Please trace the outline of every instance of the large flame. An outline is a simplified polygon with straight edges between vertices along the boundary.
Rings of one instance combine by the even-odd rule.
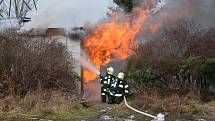
[[[98,70],[100,70],[102,66],[105,66],[110,63],[113,62],[125,59],[132,55],[132,49],[135,42],[137,36],[144,24],[151,16],[151,15],[150,11],[145,9],[137,10],[136,8],[136,13],[139,14],[134,17],[134,15],[129,16],[127,20],[122,19],[121,21],[122,17],[112,17],[113,19],[108,23],[98,25],[95,29],[84,42],[84,51],[86,55],[90,58],[91,62],[95,65]],[[85,83],[86,83],[97,78],[98,75],[85,68],[84,67],[83,78]],[[147,28],[146,29],[151,32],[153,33],[157,31],[161,26],[163,22],[162,17],[168,17],[164,15],[165,13],[164,14],[160,14],[161,19],[160,23],[155,24],[151,25]],[[189,8],[189,4],[190,3],[185,0],[184,0],[185,8],[184,16],[188,15]],[[173,19],[172,20],[179,17],[178,14],[177,16],[172,16],[167,18]]]
[[[149,17],[149,13],[151,12],[144,10],[146,11],[139,12],[139,14],[135,20],[133,21],[130,20],[122,22],[117,22],[120,21],[116,18],[115,18],[109,23],[104,24],[97,26],[94,32],[89,36],[85,42],[84,46],[85,50],[84,50],[98,70],[100,70],[101,66],[104,66],[111,62],[112,62],[125,59],[129,57],[132,53],[132,46],[134,45],[135,39],[143,24],[145,20]],[[84,78],[85,82],[87,82],[96,78],[98,76],[86,69],[84,69]]]

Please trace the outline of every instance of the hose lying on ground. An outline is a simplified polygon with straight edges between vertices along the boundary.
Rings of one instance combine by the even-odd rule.
[[[164,115],[160,114],[159,113],[157,117],[146,113],[136,109],[128,105],[125,95],[124,97],[125,105],[130,109],[138,113],[145,115],[154,119],[158,121],[164,121],[165,119],[164,120]]]

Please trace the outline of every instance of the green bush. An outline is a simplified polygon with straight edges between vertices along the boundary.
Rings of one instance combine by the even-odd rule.
[[[178,75],[180,75],[183,79],[183,81],[190,80],[190,87],[194,87],[192,86],[197,83],[199,84],[196,84],[200,86],[199,89],[205,88],[207,89],[211,86],[212,87],[214,87],[214,83],[215,77],[214,79],[215,67],[215,58],[206,58],[199,56],[197,57],[190,57],[184,60],[183,61],[178,70]]]
[[[133,58],[128,61],[128,66],[126,72],[128,79],[133,81],[134,83],[133,82],[134,87],[138,90],[142,90],[143,87],[154,88],[154,87],[164,89],[181,89],[179,90],[183,92],[183,90],[188,89],[200,94],[200,95],[208,93],[210,88],[215,88],[215,58],[208,58],[200,56],[194,57],[193,58],[192,56],[185,59],[181,60],[181,63],[177,66],[172,66],[172,70],[176,70],[170,73],[166,74],[164,73],[160,73],[159,71],[146,66],[142,67],[142,69],[139,67],[137,65]],[[171,86],[174,85],[176,86]]]
[[[149,68],[147,69],[139,70],[141,69],[133,70],[129,71],[131,70],[129,70],[126,72],[129,79],[134,81],[135,85],[138,85],[141,89],[141,86],[145,85],[143,86],[154,87],[160,87],[162,86],[161,82],[159,78],[160,77],[160,73],[157,71]]]

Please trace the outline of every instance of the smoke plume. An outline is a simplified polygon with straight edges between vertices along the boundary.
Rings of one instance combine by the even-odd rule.
[[[98,22],[101,19],[105,17],[109,6],[113,5],[112,0],[40,0],[38,4],[38,11],[29,14],[29,15],[32,19],[33,20],[29,23],[25,25],[24,29],[33,28],[68,28],[73,27],[82,26],[87,23],[93,24]]]
[[[187,17],[201,24],[208,26],[215,26],[215,18],[214,14],[215,8],[215,1],[213,0],[178,0],[166,0],[167,5],[166,6],[164,9],[164,11],[166,11],[171,15],[188,15]]]

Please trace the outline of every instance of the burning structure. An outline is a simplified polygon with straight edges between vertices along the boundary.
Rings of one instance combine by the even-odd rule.
[[[135,44],[135,41],[138,34],[140,32],[143,25],[149,17],[150,15],[150,11],[148,10],[144,10],[140,8],[139,8],[135,10],[137,16],[120,16],[119,12],[114,14],[111,18],[110,22],[106,23],[96,26],[95,30],[88,36],[84,42],[83,49],[84,47],[84,52],[87,58],[89,58],[91,64],[95,66],[96,70],[101,70],[102,66],[106,66],[110,63],[115,62],[126,59],[127,58],[131,55],[132,55],[132,49]],[[99,92],[100,88],[99,84],[95,82],[90,82],[98,77],[98,73],[92,72],[88,67],[84,67],[83,74],[83,79],[88,88],[85,92],[86,93],[85,96],[86,97],[95,98],[95,93]],[[94,95],[93,97],[92,96],[89,92],[90,90]],[[98,94],[96,98],[97,99],[99,99]]]
[[[190,3],[187,1],[181,1],[180,5],[183,7],[178,11],[170,12],[171,7],[168,6],[168,2],[162,1],[145,1],[138,5],[139,6],[134,7],[130,14],[117,12],[113,12],[108,22],[103,23],[96,26],[93,31],[91,31],[84,41],[83,48],[85,59],[89,61],[94,67],[96,69],[92,69],[87,66],[84,66],[83,75],[84,84],[95,83],[92,81],[99,77],[97,71],[101,71],[102,68],[109,65],[111,63],[119,62],[120,61],[125,60],[130,57],[133,53],[134,48],[138,46],[138,43],[141,43],[150,36],[154,34],[159,30],[161,26],[171,21],[174,21],[181,18],[188,17],[190,9]],[[94,90],[93,93],[94,94],[98,92],[99,86],[92,86],[91,89]],[[167,9],[162,7],[167,6]],[[159,14],[158,11],[162,11]]]
[[[149,20],[151,15],[150,10],[139,7],[132,12],[136,14],[134,15],[136,16],[129,15],[127,16],[121,15],[118,13],[114,13],[109,23],[106,23],[96,26],[96,28],[87,38],[84,43],[84,51],[91,61],[96,68],[96,69],[100,70],[102,66],[106,66],[108,64],[112,62],[116,62],[128,58],[131,54],[132,56],[132,50],[135,45],[136,45],[138,34],[142,31],[142,27],[147,23],[147,20]],[[89,71],[86,67],[84,70],[84,79],[86,83],[92,80],[96,79],[97,75],[93,72]],[[154,27],[153,25],[152,28]]]

